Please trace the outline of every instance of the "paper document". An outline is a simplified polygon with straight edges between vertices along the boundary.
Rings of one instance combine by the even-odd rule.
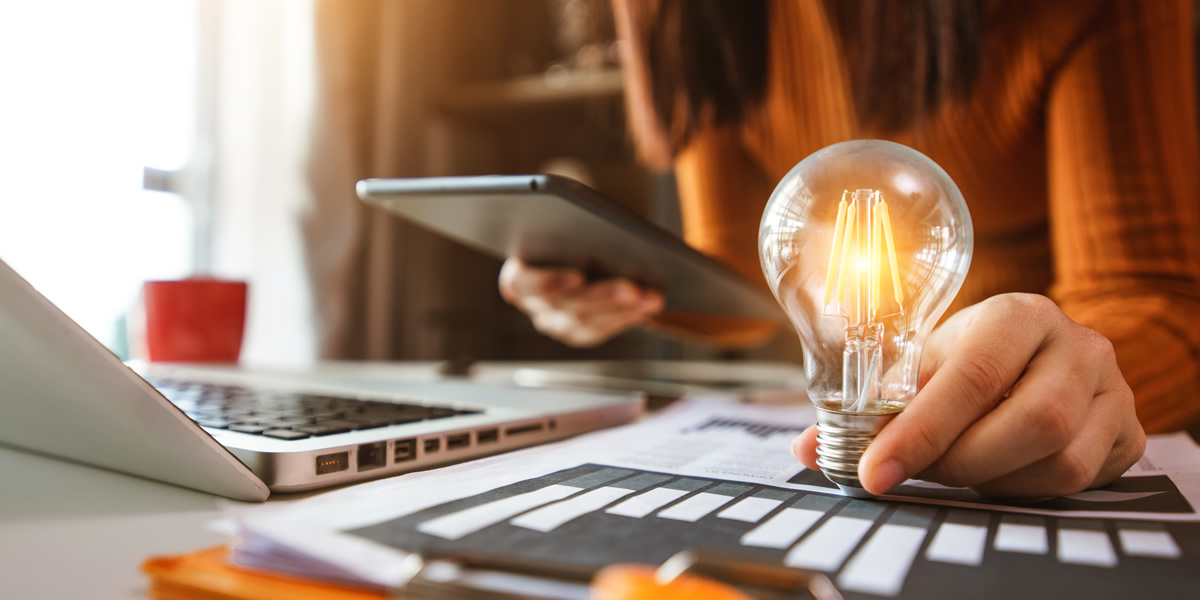
[[[805,469],[789,453],[791,439],[816,419],[811,406],[788,408],[740,405],[696,399],[679,403],[650,420],[564,442],[336,491],[279,508],[251,512],[238,518],[245,543],[234,551],[237,564],[305,573],[341,581],[391,587],[404,577],[400,564],[407,552],[497,551],[541,561],[590,566],[619,562],[659,563],[683,548],[700,547],[827,573],[848,598],[923,598],[941,595],[956,581],[955,598],[1060,598],[1064,590],[1087,598],[1169,597],[1182,590],[1200,589],[1200,486],[1200,449],[1186,435],[1151,437],[1145,458],[1113,485],[1035,504],[1012,505],[983,500],[964,490],[911,481],[875,501],[845,498],[822,474]]]

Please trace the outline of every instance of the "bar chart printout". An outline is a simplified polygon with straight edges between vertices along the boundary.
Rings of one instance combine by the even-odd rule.
[[[992,599],[1023,598],[1195,598],[1200,586],[1200,524],[1053,517],[848,498],[766,486],[597,465],[584,465],[523,481],[347,533],[397,548],[420,551],[456,551],[504,548],[504,552],[542,561],[594,566],[618,562],[659,563],[683,548],[700,547],[827,573],[847,598],[939,598]]]

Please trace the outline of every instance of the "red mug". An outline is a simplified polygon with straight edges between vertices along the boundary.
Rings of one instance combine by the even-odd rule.
[[[143,297],[146,322],[146,342],[147,358],[153,362],[214,362],[229,363],[238,362],[244,330],[247,301],[247,286],[246,282],[203,278],[192,278],[184,280],[145,282],[143,289]]]

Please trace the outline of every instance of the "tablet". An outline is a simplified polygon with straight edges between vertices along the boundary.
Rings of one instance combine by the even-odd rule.
[[[481,176],[361,180],[356,187],[359,198],[463,244],[499,258],[516,257],[532,265],[578,268],[591,278],[624,277],[663,292],[666,311],[783,320],[783,313],[764,285],[751,281],[722,263],[695,250],[679,238],[583,184],[568,178],[550,175]]]

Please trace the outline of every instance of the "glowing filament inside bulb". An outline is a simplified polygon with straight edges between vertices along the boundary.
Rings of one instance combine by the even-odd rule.
[[[850,324],[863,324],[877,320],[880,307],[881,270],[884,251],[889,264],[894,298],[903,313],[904,292],[901,285],[891,222],[888,206],[881,193],[876,191],[865,194],[860,191],[851,195],[847,189],[839,203],[826,281],[824,300],[827,314],[848,316]],[[849,311],[844,310],[847,280],[856,297],[850,302],[855,308]],[[862,278],[866,280],[866,290],[861,289]]]
[[[885,260],[890,268],[893,295],[902,315],[904,295],[901,283],[888,205],[878,190],[846,190],[839,203],[829,261],[824,298],[825,314],[847,318],[845,347],[843,357],[843,383],[842,410],[860,413],[880,409],[883,392],[882,381],[882,347],[884,328],[880,319],[883,264]]]

